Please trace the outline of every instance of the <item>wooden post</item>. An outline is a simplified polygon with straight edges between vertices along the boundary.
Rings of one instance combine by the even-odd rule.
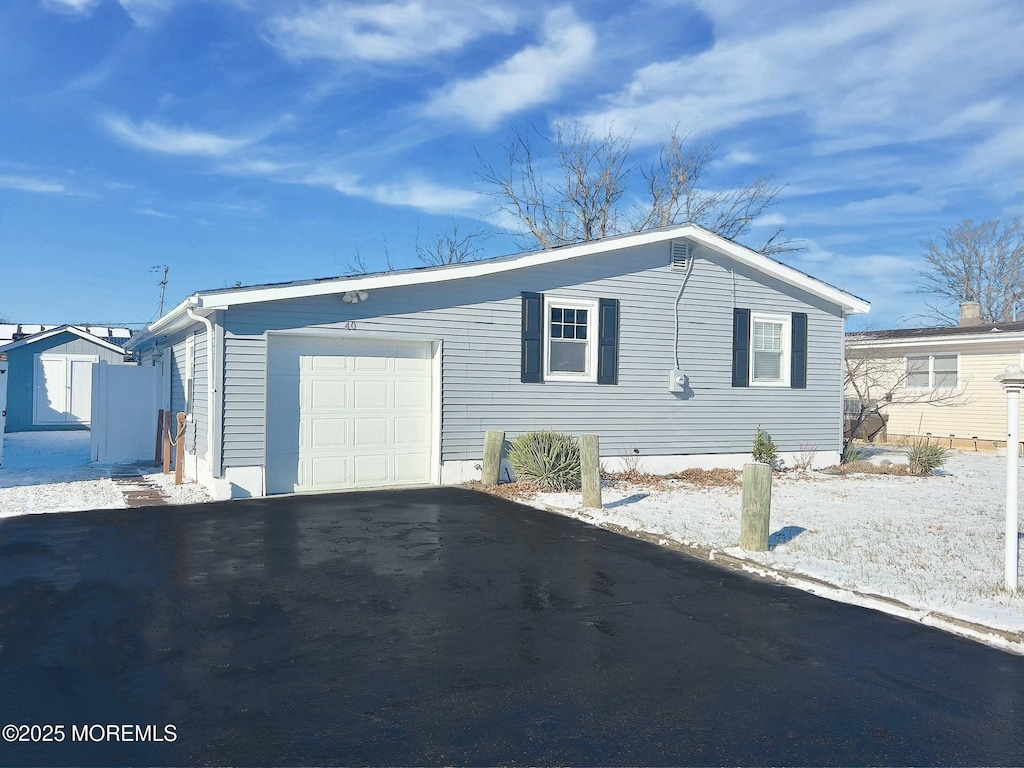
[[[160,409],[158,413],[156,435],[156,442],[154,466],[160,466],[162,459],[163,434],[162,433],[164,421],[164,410]]]
[[[182,480],[185,441],[184,436],[186,417],[185,413],[178,413],[177,418],[178,428],[177,432],[176,443],[175,480],[175,485],[182,485]]]
[[[770,516],[772,471],[770,465],[759,463],[744,464],[742,480],[741,548],[751,551],[768,551]]]
[[[169,410],[163,413],[165,418],[164,438],[163,461],[163,474],[169,474],[171,470],[172,451],[173,421],[173,415]]]
[[[595,508],[602,508],[599,450],[599,436],[595,434],[584,434],[579,439],[581,463],[581,475],[583,502],[584,507]]]
[[[500,481],[500,471],[505,435],[504,431],[487,431],[485,435],[485,441],[482,472],[482,482],[485,487],[497,485]]]

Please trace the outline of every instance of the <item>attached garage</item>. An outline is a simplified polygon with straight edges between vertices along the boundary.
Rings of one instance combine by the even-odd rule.
[[[314,336],[282,333],[268,335],[266,422],[266,493],[315,492],[369,487],[426,484],[435,480],[438,413],[435,409],[434,343],[354,339],[329,335]]]

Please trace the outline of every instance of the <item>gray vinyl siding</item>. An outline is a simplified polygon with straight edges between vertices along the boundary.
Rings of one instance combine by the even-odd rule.
[[[192,414],[192,421],[185,427],[186,451],[205,459],[207,452],[206,448],[207,420],[206,336],[205,328],[202,332],[190,330],[172,340],[171,353],[171,380],[170,384],[171,410],[174,414],[183,413]],[[192,402],[187,401],[186,340],[189,335],[195,336],[195,367]]]
[[[88,429],[83,425],[72,423],[64,425],[33,425],[34,373],[34,356],[40,354],[59,354],[90,355],[114,365],[124,365],[124,354],[89,341],[69,332],[63,332],[52,337],[18,347],[8,352],[8,391],[6,432]]]
[[[354,305],[342,303],[339,296],[313,297],[242,306],[225,311],[223,463],[226,467],[259,465],[263,463],[266,347],[266,331],[356,326],[350,335],[389,335],[442,342],[442,460],[479,460],[485,430],[500,429],[512,436],[539,428],[600,434],[603,456],[615,456],[638,449],[643,456],[749,452],[758,425],[769,431],[783,450],[799,450],[802,445],[815,445],[820,450],[838,450],[841,443],[840,413],[842,398],[841,349],[843,329],[842,309],[707,250],[695,248],[696,261],[680,307],[680,360],[691,390],[683,397],[667,392],[668,373],[673,366],[673,304],[683,274],[669,268],[669,242],[487,276],[370,291],[369,301]],[[520,383],[521,297],[523,291],[583,299],[616,298],[620,301],[619,385],[557,382]],[[775,313],[808,313],[808,389],[731,387],[732,314],[734,306]]]

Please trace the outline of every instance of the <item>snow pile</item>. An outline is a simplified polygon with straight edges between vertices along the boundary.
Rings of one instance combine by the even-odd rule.
[[[1005,522],[1005,458],[979,453],[954,452],[938,475],[924,478],[873,474],[838,475],[790,472],[773,477],[770,552],[749,554],[738,549],[742,492],[737,488],[699,488],[673,480],[663,492],[640,487],[604,488],[604,510],[582,510],[579,494],[542,494],[525,503],[561,508],[580,519],[654,534],[688,545],[719,549],[780,571],[812,576],[844,588],[893,597],[909,605],[1016,632],[1024,631],[1024,589],[1011,596],[1003,587],[1003,534]],[[900,453],[877,453],[873,460],[906,461]]]
[[[109,477],[109,469],[90,463],[90,432],[80,430],[60,432],[13,433],[5,436],[3,465],[0,469],[0,518],[24,514],[125,507],[123,496]]]

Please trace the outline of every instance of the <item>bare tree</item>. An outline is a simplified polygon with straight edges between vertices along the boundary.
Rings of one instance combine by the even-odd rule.
[[[429,245],[421,245],[418,232],[415,247],[415,251],[418,258],[423,264],[431,266],[439,266],[474,261],[482,257],[484,250],[481,242],[490,235],[478,230],[466,234],[460,233],[459,227],[453,218],[450,230],[439,233]]]
[[[934,296],[938,304],[926,303],[937,319],[954,324],[959,320],[955,311],[941,305],[951,301],[958,307],[961,302],[974,301],[981,303],[981,319],[984,324],[1014,321],[1024,309],[1024,220],[1018,217],[1001,227],[998,219],[975,224],[970,218],[942,230],[937,237],[926,241],[923,257],[928,266],[917,273],[920,280],[916,291]]]
[[[610,127],[601,135],[575,121],[556,125],[554,141],[533,130],[540,143],[550,145],[549,161],[538,155],[530,136],[516,127],[504,148],[507,162],[498,169],[482,162],[479,178],[491,186],[501,209],[522,223],[531,241],[544,249],[588,241],[627,231],[638,231],[684,222],[695,223],[733,240],[748,233],[754,220],[774,204],[781,189],[767,175],[739,188],[715,191],[704,187],[706,171],[718,148],[713,142],[695,142],[676,127],[650,167],[642,167],[634,155],[631,136],[617,133]],[[761,249],[763,254],[800,250],[792,241],[778,241],[779,228]],[[632,185],[637,176],[643,178],[642,190],[635,190]]]
[[[965,393],[965,386],[949,388],[911,386],[911,379],[915,371],[903,356],[887,356],[863,349],[856,349],[857,334],[848,338],[845,365],[845,416],[848,423],[844,437],[844,456],[850,443],[869,419],[874,415],[883,420],[883,412],[887,407],[922,403],[938,407],[958,406],[970,402]]]

